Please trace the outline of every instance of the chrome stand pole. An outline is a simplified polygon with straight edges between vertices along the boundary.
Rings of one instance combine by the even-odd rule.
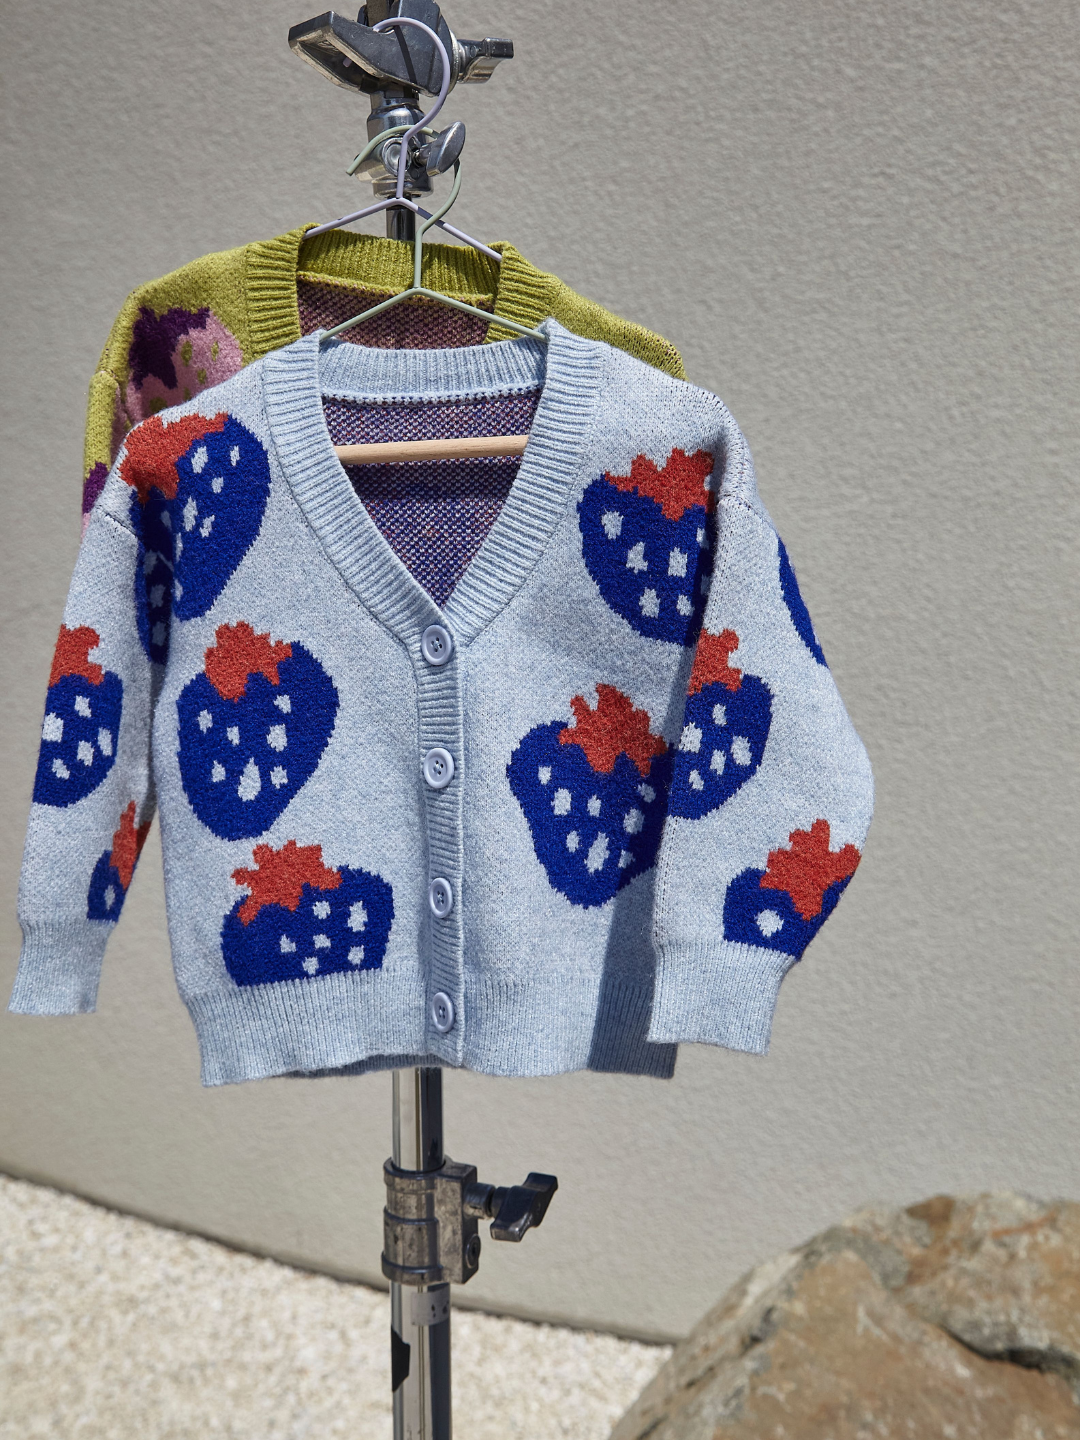
[[[451,1371],[449,1285],[405,1286],[391,1281],[392,1332],[391,1337],[394,1440],[451,1440]],[[438,1171],[444,1164],[442,1113],[442,1070],[427,1067],[393,1071],[393,1162],[402,1169],[418,1172]]]

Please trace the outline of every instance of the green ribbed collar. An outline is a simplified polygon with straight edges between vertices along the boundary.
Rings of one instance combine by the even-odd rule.
[[[399,294],[412,283],[412,246],[400,241],[335,230],[308,241],[304,238],[312,223],[266,241],[246,246],[246,285],[249,337],[246,364],[301,338],[297,300],[298,274]],[[471,247],[425,243],[425,283],[447,295],[474,303],[492,303],[496,312],[534,327],[556,311],[564,287],[557,277],[536,269],[507,241],[492,245],[503,257],[500,265]],[[506,334],[492,324],[485,343],[500,342]]]

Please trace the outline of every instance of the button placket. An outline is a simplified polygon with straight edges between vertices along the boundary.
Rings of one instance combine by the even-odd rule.
[[[463,1050],[463,946],[461,900],[462,840],[462,789],[460,782],[463,732],[459,653],[455,638],[444,623],[431,623],[422,629],[414,652],[419,698],[419,755],[427,828],[428,871],[426,885],[430,946],[430,960],[426,979],[425,1018],[430,1052],[448,1063],[461,1064]]]

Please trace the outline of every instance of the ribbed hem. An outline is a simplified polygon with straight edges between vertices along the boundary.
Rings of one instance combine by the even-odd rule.
[[[13,1013],[47,1015],[86,1013],[94,1011],[101,969],[107,942],[114,927],[111,923],[77,920],[61,924],[48,924],[23,927],[24,939],[9,1008]]]
[[[506,1076],[542,1076],[581,1070],[670,1078],[675,1068],[676,1047],[650,1041],[646,1033],[653,989],[594,975],[548,974],[519,979],[466,972],[454,1028],[445,1039],[458,1044],[432,1046],[427,1027],[427,992],[415,974],[397,979],[382,970],[228,990],[184,998],[199,1037],[203,1084],[212,1086],[277,1076],[355,1074],[422,1063]],[[584,1016],[595,1017],[591,1026],[581,1024]]]
[[[721,942],[663,949],[659,963],[649,1039],[656,1042],[703,1042],[763,1055],[768,1051],[773,1015],[782,979],[795,962],[795,957],[757,947]]]

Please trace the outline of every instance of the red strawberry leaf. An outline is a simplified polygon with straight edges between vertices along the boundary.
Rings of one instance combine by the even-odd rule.
[[[850,842],[837,852],[830,851],[830,827],[827,820],[819,819],[813,822],[810,831],[796,830],[789,835],[790,849],[778,849],[770,852],[765,873],[760,882],[760,888],[784,891],[790,896],[797,911],[804,920],[812,919],[821,913],[824,894],[832,885],[853,875],[861,859],[859,850]]]
[[[246,621],[232,625],[224,624],[215,631],[216,644],[205,651],[205,671],[208,679],[223,699],[238,701],[243,697],[249,676],[262,673],[274,687],[279,684],[278,666],[293,655],[289,642],[271,641],[269,631],[258,635]]]
[[[558,738],[560,743],[578,745],[584,752],[594,772],[611,774],[619,754],[625,753],[643,777],[648,774],[652,758],[666,752],[667,745],[663,738],[651,733],[649,712],[634,707],[632,701],[615,687],[605,684],[596,684],[597,706],[591,710],[583,696],[576,696],[570,701],[576,725],[560,730]]]
[[[62,624],[55,650],[49,680],[50,688],[67,676],[74,675],[84,678],[95,686],[101,683],[104,672],[102,666],[88,660],[89,651],[100,645],[100,637],[95,630],[87,626],[81,626],[71,630]]]
[[[742,680],[742,671],[729,665],[729,655],[739,647],[738,635],[732,629],[726,629],[716,636],[704,630],[700,633],[688,687],[688,695],[698,694],[708,683],[720,682],[732,693],[739,691]]]
[[[670,521],[680,520],[687,510],[695,505],[710,509],[713,496],[705,486],[714,464],[712,455],[702,449],[689,456],[681,448],[674,448],[662,469],[644,454],[633,458],[629,477],[607,474],[607,479],[621,491],[634,491],[653,500],[660,505],[664,515]]]
[[[289,840],[278,852],[265,843],[255,846],[253,853],[256,869],[241,868],[232,872],[232,880],[250,891],[249,897],[238,910],[239,918],[244,926],[251,923],[265,906],[278,905],[295,912],[299,904],[304,884],[320,890],[333,890],[341,885],[341,872],[323,866],[321,845],[300,847],[295,840]]]
[[[120,819],[119,828],[114,832],[109,863],[117,873],[125,892],[129,888],[135,867],[151,826],[150,820],[136,827],[135,823],[136,805],[133,800],[127,806]]]
[[[151,488],[156,488],[168,499],[175,498],[179,483],[176,464],[198,438],[223,430],[229,418],[226,413],[219,413],[211,419],[197,414],[176,419],[166,426],[157,414],[144,421],[129,434],[125,443],[125,456],[120,465],[120,478],[138,493],[140,501],[145,505]]]

